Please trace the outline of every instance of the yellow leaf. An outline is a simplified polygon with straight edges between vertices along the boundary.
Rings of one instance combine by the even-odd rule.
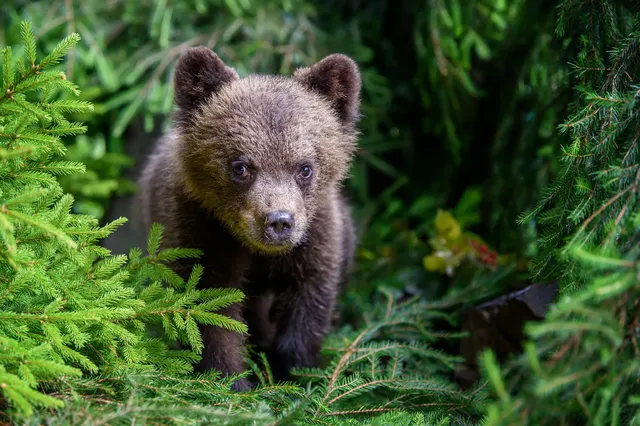
[[[434,255],[428,255],[423,258],[423,264],[426,270],[434,272],[441,272],[441,273],[446,271],[447,265],[446,261],[442,258],[438,256]]]
[[[462,230],[457,220],[448,212],[439,209],[435,219],[435,224],[437,232],[441,235],[448,240],[455,240],[459,239],[462,234]]]
[[[363,249],[361,249],[359,254],[362,259],[369,260],[374,260],[376,257],[374,253],[369,250]]]

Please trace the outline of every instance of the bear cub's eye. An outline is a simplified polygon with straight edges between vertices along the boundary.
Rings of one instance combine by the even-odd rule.
[[[249,176],[249,170],[247,165],[243,163],[237,162],[239,163],[233,163],[232,166],[234,176],[238,178],[245,178]]]
[[[301,177],[306,179],[310,177],[312,174],[312,170],[310,166],[309,165],[305,165],[301,167],[299,173]]]

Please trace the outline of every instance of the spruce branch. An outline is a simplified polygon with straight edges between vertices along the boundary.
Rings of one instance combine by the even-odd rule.
[[[524,354],[501,368],[489,353],[482,360],[483,370],[496,396],[488,406],[484,424],[547,423],[632,424],[640,412],[632,400],[638,392],[637,378],[640,371],[637,331],[640,324],[637,302],[640,292],[640,247],[637,230],[640,207],[638,189],[640,178],[637,143],[640,126],[637,104],[638,88],[632,84],[640,71],[637,48],[640,38],[640,23],[624,6],[614,7],[612,2],[584,2],[565,0],[558,25],[558,33],[571,21],[581,30],[580,50],[574,61],[577,82],[572,113],[558,130],[570,139],[562,151],[562,168],[559,178],[548,188],[539,204],[525,218],[536,219],[544,228],[539,242],[546,244],[534,267],[535,274],[547,274],[558,280],[564,293],[548,312],[544,321],[526,326],[527,341]]]
[[[0,247],[0,379],[0,393],[6,418],[19,421],[37,413],[36,408],[61,409],[75,404],[68,394],[57,392],[65,381],[76,380],[72,393],[90,395],[103,388],[105,398],[118,392],[134,371],[173,374],[171,385],[158,383],[156,397],[172,395],[171,386],[179,388],[184,396],[188,393],[190,375],[203,347],[198,324],[210,324],[246,333],[244,324],[217,313],[220,309],[242,300],[245,294],[231,289],[198,289],[197,284],[204,271],[201,266],[195,267],[187,283],[165,263],[199,257],[200,251],[186,248],[161,250],[162,228],[155,225],[149,237],[149,256],[143,257],[140,250],[132,250],[129,256],[115,255],[96,244],[127,221],[124,217],[100,227],[94,217],[72,213],[73,197],[63,192],[58,177],[86,171],[83,164],[59,158],[67,151],[60,137],[84,133],[86,126],[68,121],[64,115],[91,112],[92,104],[74,99],[57,100],[55,93],[60,90],[76,96],[80,91],[62,73],[50,71],[80,39],[73,34],[65,38],[41,61],[37,62],[36,42],[29,22],[21,25],[25,58],[14,58],[10,49],[3,49],[3,87],[7,89],[0,96]],[[122,374],[114,388],[96,387],[84,390],[77,380],[98,383],[110,374]],[[171,347],[177,340],[192,346],[187,350],[177,350]],[[232,382],[220,380],[212,384],[217,388],[230,388]],[[197,406],[208,413],[203,392]],[[165,331],[151,338],[151,333],[158,325]],[[155,413],[162,410],[162,402],[152,404]],[[37,91],[42,93],[40,100],[29,95]],[[182,413],[186,405],[181,405],[173,411]],[[127,414],[144,418],[145,414],[132,412]]]

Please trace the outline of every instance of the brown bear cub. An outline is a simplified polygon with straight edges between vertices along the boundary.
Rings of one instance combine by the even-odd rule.
[[[165,226],[163,247],[201,248],[205,256],[192,262],[181,261],[173,267],[185,278],[196,261],[206,267],[200,286],[240,288],[246,295],[245,303],[232,305],[219,312],[249,325],[250,342],[267,354],[276,380],[287,380],[290,368],[314,366],[320,347],[329,327],[337,294],[347,277],[356,245],[355,231],[348,205],[341,192],[356,147],[361,81],[360,73],[354,61],[344,55],[333,54],[308,68],[298,69],[293,76],[250,75],[242,78],[207,47],[197,47],[187,51],[179,61],[174,78],[177,109],[171,131],[161,139],[151,155],[140,179],[140,202],[145,230],[155,221]],[[215,369],[227,375],[244,371],[243,351],[245,342],[242,334],[213,326],[203,326],[201,330],[205,346],[199,370]],[[252,385],[244,379],[233,384],[236,390],[246,390]]]

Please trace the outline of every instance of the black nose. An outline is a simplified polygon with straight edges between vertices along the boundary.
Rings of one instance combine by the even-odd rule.
[[[278,241],[289,236],[294,226],[294,219],[292,213],[285,211],[275,211],[267,214],[265,218],[265,231],[270,239]]]

